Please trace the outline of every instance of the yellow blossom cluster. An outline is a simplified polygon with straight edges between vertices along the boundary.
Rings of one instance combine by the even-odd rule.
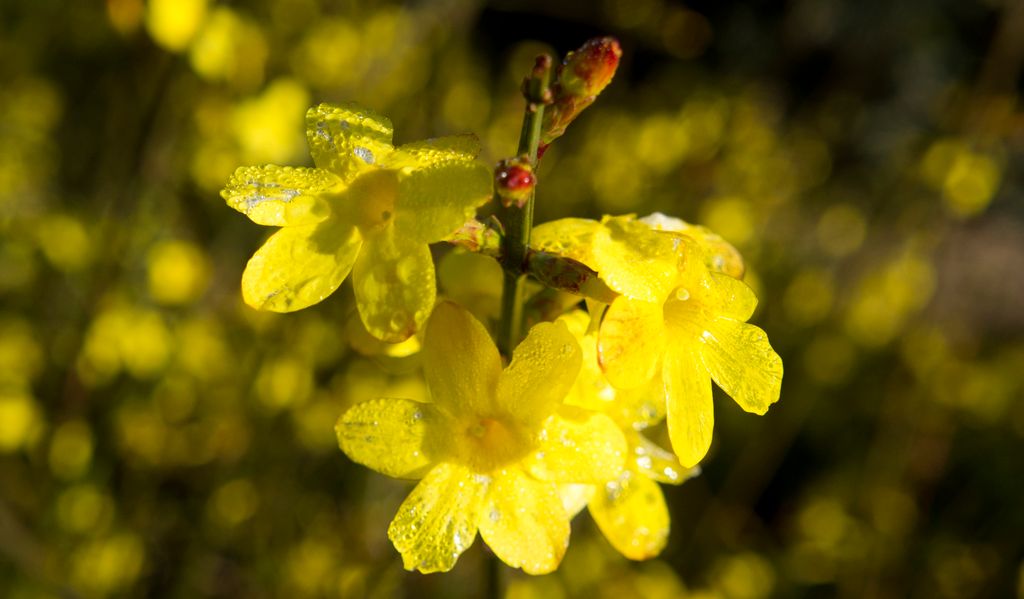
[[[316,168],[258,166],[238,168],[221,194],[229,205],[259,224],[281,227],[250,260],[242,279],[242,296],[252,307],[284,313],[305,308],[332,294],[351,273],[358,312],[368,334],[388,344],[416,340],[429,393],[426,401],[382,397],[353,405],[336,425],[337,442],[350,458],[390,477],[420,480],[393,520],[387,533],[407,568],[425,572],[448,571],[479,534],[504,563],[536,575],[556,570],[568,546],[571,519],[586,506],[607,538],[625,557],[642,560],[659,555],[669,539],[669,514],[658,483],[678,484],[691,477],[710,446],[713,426],[712,380],[748,411],[762,415],[779,396],[783,365],[761,329],[747,323],[757,303],[752,290],[741,281],[745,266],[735,248],[710,231],[664,215],[606,217],[600,221],[570,218],[537,226],[531,247],[550,256],[538,269],[580,264],[608,291],[579,310],[582,297],[564,303],[569,307],[532,326],[505,366],[485,324],[458,303],[437,299],[431,243],[451,239],[491,197],[492,176],[475,158],[479,148],[474,136],[455,136],[393,147],[391,122],[357,106],[320,104],[307,113],[307,136]],[[657,445],[643,431],[666,420],[672,452]],[[558,276],[536,273],[541,280],[558,280]]]

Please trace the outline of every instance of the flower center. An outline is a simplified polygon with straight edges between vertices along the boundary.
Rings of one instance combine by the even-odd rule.
[[[357,178],[348,189],[347,193],[349,205],[354,212],[355,224],[364,232],[379,232],[392,222],[395,212],[395,206],[398,194],[398,181],[397,174],[390,170],[379,169],[364,173]]]
[[[681,286],[674,290],[665,303],[663,312],[666,324],[677,332],[693,329],[701,318],[701,312],[702,306],[699,297],[696,297],[689,287]]]
[[[463,423],[460,454],[467,464],[480,471],[489,471],[520,459],[533,449],[533,439],[516,423],[506,418],[489,416],[471,418]]]

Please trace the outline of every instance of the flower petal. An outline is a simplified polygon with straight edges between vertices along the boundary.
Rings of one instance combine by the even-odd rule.
[[[398,196],[395,213],[395,226],[401,235],[408,235],[411,239],[424,243],[436,242],[449,235],[474,216],[478,207],[490,199],[492,192],[491,170],[481,163],[453,161],[411,171],[400,175]]]
[[[778,401],[783,373],[782,360],[771,347],[764,331],[753,325],[726,318],[717,318],[706,324],[707,329],[701,339],[704,343],[701,352],[704,362],[714,381],[746,411],[763,415],[772,403]]]
[[[757,306],[758,300],[752,289],[745,283],[728,275],[711,271],[711,283],[713,287],[713,296],[708,298],[709,307],[718,314],[740,321],[745,321],[749,319]]]
[[[346,183],[361,171],[384,160],[394,150],[391,144],[393,132],[391,120],[372,111],[350,103],[337,104],[323,104],[310,108],[306,116],[307,138],[315,164],[319,168],[328,170],[336,174]]]
[[[565,257],[573,258],[595,269],[593,256],[591,250],[595,233],[601,228],[601,223],[595,220],[578,218],[563,218],[533,227],[531,234],[531,248],[552,253]]]
[[[474,161],[481,151],[481,145],[479,140],[474,134],[464,134],[438,138],[434,138],[411,143],[400,146],[382,162],[382,167],[392,169],[417,169],[456,163],[470,163]]]
[[[557,320],[564,323],[580,344],[582,358],[580,371],[574,384],[564,400],[565,404],[590,410],[603,412],[610,409],[615,405],[618,394],[601,370],[597,357],[597,331],[588,332],[592,317],[586,312],[578,309],[560,315]]]
[[[641,474],[659,482],[671,484],[679,484],[699,474],[700,468],[685,468],[680,464],[675,455],[663,449],[640,433],[632,432],[629,436],[628,442],[632,451],[630,466]]]
[[[559,565],[568,545],[570,530],[569,519],[554,483],[537,481],[519,469],[513,468],[504,471],[496,477],[488,491],[479,520],[479,530],[484,540],[499,558],[511,567],[522,568],[524,572],[531,574],[544,574],[554,571]]]
[[[351,407],[339,419],[335,427],[336,436],[343,452],[352,460],[385,475],[397,478],[420,478],[432,463],[424,450],[424,441],[428,427],[437,417],[428,405],[405,399],[376,399],[363,402]]]
[[[414,334],[428,318],[436,298],[436,286],[432,256],[427,245],[394,235],[393,228],[388,227],[385,231],[367,238],[354,268],[353,282],[358,311],[368,332],[387,342],[400,342]]]
[[[663,366],[663,374],[667,396],[667,421],[670,438],[674,452],[683,466],[689,468],[694,466],[706,455],[711,443],[714,420],[711,381],[698,353],[686,347],[675,347],[667,354]]]
[[[451,302],[441,302],[435,308],[428,322],[422,351],[424,372],[433,401],[452,416],[464,414],[487,414],[491,412],[501,369],[501,360],[495,345],[483,325],[463,308]]]
[[[441,463],[432,469],[404,501],[388,529],[388,537],[402,556],[404,567],[408,570],[418,570],[423,573],[450,571],[455,564],[460,554],[472,544],[476,536],[481,503],[486,487],[464,467],[448,463]]]
[[[545,423],[538,450],[527,458],[526,465],[532,475],[541,480],[549,480],[560,483],[581,483],[598,484],[618,476],[621,472],[626,458],[627,446],[622,432],[612,419],[604,414],[564,406],[558,413],[548,418]]]
[[[672,235],[653,231],[645,224],[627,217],[605,218],[592,240],[593,266],[611,289],[629,298],[652,302],[662,302],[676,284],[676,255],[677,243]]]
[[[688,223],[680,219],[656,212],[638,220],[645,223],[653,229],[657,230],[681,233],[695,240],[704,250],[707,268],[722,273],[729,275],[737,279],[742,279],[745,269],[742,257],[736,249],[722,238],[705,227]]]
[[[312,168],[297,168],[269,165],[261,167],[241,167],[236,170],[221,194],[229,206],[242,213],[258,224],[272,226],[296,226],[314,224],[324,220],[330,216],[330,207],[321,194],[340,192],[343,187],[341,180],[329,171]]]
[[[626,389],[638,387],[651,379],[656,372],[665,349],[665,323],[661,304],[619,297],[609,307],[601,324],[598,341],[598,358],[608,380],[616,387]]]
[[[608,409],[608,413],[622,426],[633,430],[641,430],[657,424],[664,420],[666,411],[665,401],[666,395],[664,382],[661,375],[657,374],[646,384],[632,389],[616,390],[615,394],[616,398],[614,404]]]
[[[657,483],[633,471],[627,470],[620,477],[604,485],[594,496],[589,505],[590,513],[606,538],[625,557],[635,560],[644,560],[657,556],[667,544],[670,525],[669,515],[661,489]]]
[[[581,366],[581,348],[564,323],[560,322],[550,323],[545,322],[533,326],[526,337],[514,351],[512,361],[499,378],[497,393],[497,408],[511,415],[528,428],[538,425],[554,412],[572,387]]]
[[[562,501],[563,506],[570,520],[573,518],[586,507],[593,497],[596,491],[595,485],[581,484],[559,484],[557,488]]]
[[[333,219],[321,223],[299,227],[285,227],[270,237],[249,261],[242,277],[242,292],[244,301],[254,308],[279,312],[291,312],[316,304],[335,291],[351,271],[362,244],[362,239],[355,227]]]

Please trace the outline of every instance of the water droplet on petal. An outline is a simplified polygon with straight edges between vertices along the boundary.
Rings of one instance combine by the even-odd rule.
[[[417,273],[418,264],[415,257],[411,256],[407,256],[399,261],[396,268],[396,274],[399,281],[403,284],[409,285]]]
[[[687,301],[690,297],[690,292],[685,288],[681,287],[676,290],[675,297],[680,301]]]
[[[488,514],[488,518],[493,522],[497,522],[501,519],[501,515],[500,511],[496,508],[492,507]]]
[[[408,314],[402,311],[398,311],[391,316],[390,325],[391,330],[396,331],[402,331],[407,327],[409,320]]]
[[[607,501],[611,503],[616,501],[620,496],[622,491],[622,487],[618,481],[614,481],[606,483],[605,488],[605,492]]]
[[[367,164],[370,165],[374,164],[374,156],[372,152],[368,149],[361,146],[357,146],[353,149],[353,153]]]

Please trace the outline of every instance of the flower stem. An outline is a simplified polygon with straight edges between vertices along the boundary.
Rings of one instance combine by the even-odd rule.
[[[509,358],[522,335],[523,321],[523,303],[526,261],[533,221],[535,192],[531,190],[525,201],[520,206],[514,203],[504,207],[500,212],[500,219],[505,229],[503,259],[504,274],[501,313],[497,341],[500,352]],[[538,57],[530,76],[524,82],[523,89],[526,105],[518,150],[521,159],[525,159],[536,171],[545,105],[551,101],[550,83],[553,59],[546,54]]]

